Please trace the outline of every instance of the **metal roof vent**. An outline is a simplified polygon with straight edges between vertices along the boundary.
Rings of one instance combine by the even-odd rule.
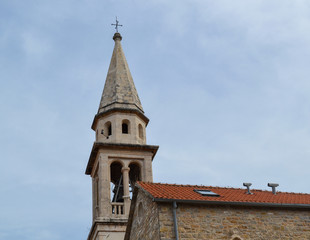
[[[276,183],[268,183],[268,187],[271,187],[272,188],[272,192],[275,196],[276,194],[276,187],[277,187],[280,185]]]
[[[254,194],[250,192],[250,185],[251,187],[252,183],[243,183],[243,186],[247,187],[247,194]]]

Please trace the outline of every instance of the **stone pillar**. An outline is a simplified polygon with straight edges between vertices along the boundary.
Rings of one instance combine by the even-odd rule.
[[[94,179],[93,178],[94,182],[94,188],[93,190],[94,194],[93,198],[94,197],[93,201],[94,207],[94,221],[99,215],[99,190],[98,192],[99,188],[99,179],[97,175],[96,175]]]
[[[93,213],[92,211],[93,215],[93,222],[95,221],[96,215],[96,201],[95,203],[96,198],[95,187],[96,189],[95,182],[95,177],[92,177],[92,201]]]
[[[123,179],[124,195],[123,197],[124,201],[125,215],[129,216],[130,202],[129,185],[129,172],[130,168],[128,167],[123,167],[122,169]]]
[[[103,155],[101,155],[99,159],[99,170],[98,168],[99,186],[98,188],[99,192],[99,216],[101,220],[108,219],[109,219],[112,209],[111,211],[110,196],[110,173],[109,175],[110,168],[109,168],[107,156]]]
[[[151,182],[153,182],[152,167],[152,157],[150,156],[146,156],[144,160],[143,167],[143,175],[141,175],[145,178],[142,178],[142,181]]]

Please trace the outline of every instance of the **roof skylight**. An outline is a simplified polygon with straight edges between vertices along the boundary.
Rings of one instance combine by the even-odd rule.
[[[202,189],[194,189],[194,191],[202,195],[202,196],[206,196],[219,197],[220,195],[211,191],[212,190]]]

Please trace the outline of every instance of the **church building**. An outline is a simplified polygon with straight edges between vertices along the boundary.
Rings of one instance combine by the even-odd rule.
[[[226,188],[207,186],[179,185],[171,184],[153,183],[152,162],[159,147],[155,145],[148,145],[146,141],[146,130],[149,120],[145,114],[130,72],[121,44],[122,37],[117,31],[113,37],[115,44],[98,111],[95,116],[91,127],[95,133],[95,141],[92,148],[85,173],[92,178],[92,224],[87,240],[180,240],[223,239],[235,240],[256,239],[310,239],[310,194],[285,193],[277,191],[277,184],[267,184],[273,191],[266,191],[250,189],[251,183],[243,183],[244,188]]]
[[[125,240],[216,240],[220,239],[233,240],[273,240],[277,239],[286,240],[310,240],[310,194],[290,193],[280,192],[276,190],[277,184],[268,183],[273,191],[267,191],[250,189],[250,183],[244,183],[245,189],[235,188],[228,188],[207,186],[183,185],[152,183],[138,182],[134,191],[126,233]]]

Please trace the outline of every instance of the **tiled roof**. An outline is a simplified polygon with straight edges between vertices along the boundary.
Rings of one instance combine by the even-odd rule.
[[[252,194],[247,194],[247,189],[232,188],[228,188],[207,186],[185,185],[166,184],[158,183],[154,183],[138,182],[139,186],[151,194],[154,199],[159,200],[169,200],[192,201],[219,202],[223,203],[227,202],[232,203],[232,202],[239,203],[256,203],[279,204],[289,204],[298,205],[303,204],[310,205],[310,194],[279,192],[275,195],[270,191],[259,190],[251,189]],[[203,196],[193,190],[210,190],[215,193],[221,195],[217,197],[213,196]]]

